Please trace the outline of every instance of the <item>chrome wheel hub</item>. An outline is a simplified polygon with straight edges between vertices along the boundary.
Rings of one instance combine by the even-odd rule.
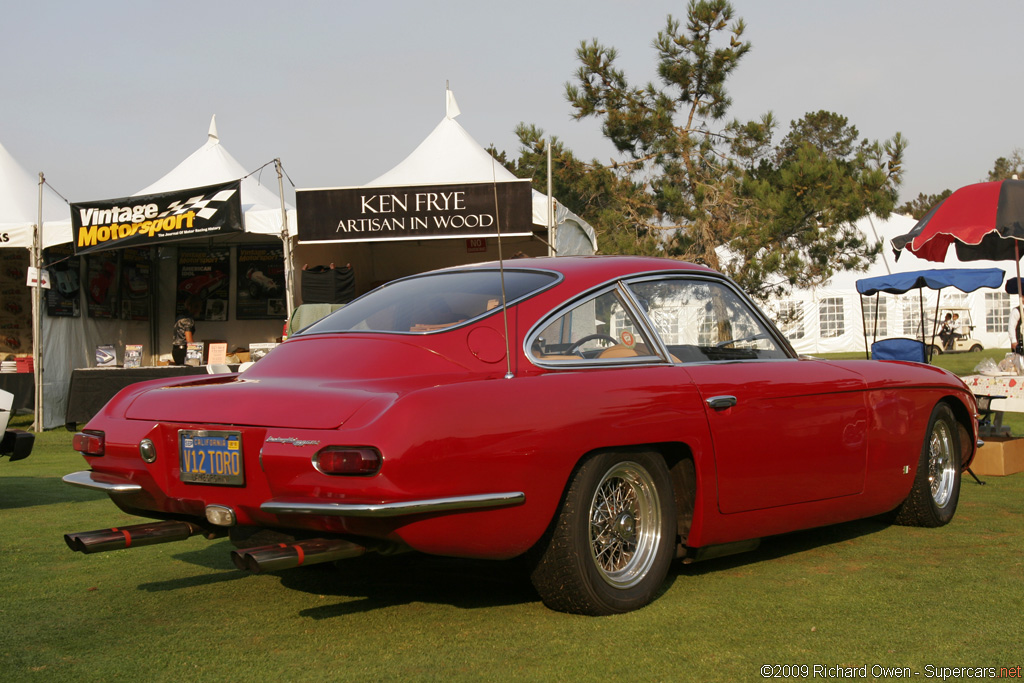
[[[930,437],[929,448],[928,471],[930,489],[933,501],[940,508],[945,506],[951,498],[955,481],[955,472],[953,452],[953,436],[946,422],[941,421],[936,423]]]
[[[604,581],[617,588],[628,588],[642,580],[654,562],[661,539],[661,510],[654,481],[646,469],[634,462],[623,462],[615,465],[604,475],[596,490],[590,506],[590,547],[592,559]]]

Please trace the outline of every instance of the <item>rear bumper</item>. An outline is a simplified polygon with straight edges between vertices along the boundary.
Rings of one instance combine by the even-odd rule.
[[[66,475],[62,479],[65,483],[75,486],[112,493],[129,493],[141,491],[143,487],[127,479],[107,474],[103,474],[90,471],[81,471]]]
[[[393,502],[371,503],[336,503],[313,499],[296,498],[292,499],[273,499],[260,505],[260,509],[265,512],[276,514],[290,514],[353,517],[391,517],[451,511],[522,505],[525,501],[525,494],[521,492],[499,493]]]
[[[268,500],[260,505],[260,510],[266,513],[278,515],[302,515],[383,518],[452,511],[480,509],[521,505],[525,502],[525,494],[521,492],[497,493],[402,501],[367,503],[348,503],[330,502],[315,498],[284,498]],[[62,480],[67,484],[114,494],[139,492],[143,490],[142,486],[125,478],[91,471],[81,471],[66,475]]]

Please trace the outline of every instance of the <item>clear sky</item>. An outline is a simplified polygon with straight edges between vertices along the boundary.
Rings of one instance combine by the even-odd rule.
[[[363,185],[400,162],[444,118],[444,84],[449,81],[463,113],[457,120],[478,142],[518,154],[514,128],[520,121],[537,125],[585,158],[611,159],[614,151],[594,120],[572,121],[563,90],[577,68],[575,52],[581,41],[593,39],[619,50],[619,64],[635,84],[656,80],[653,40],[669,13],[685,18],[686,2],[585,0],[303,2],[218,0],[57,2],[0,0],[3,34],[0,44],[0,142],[30,173],[44,172],[49,183],[71,202],[130,195],[157,180],[204,143],[211,117],[215,114],[222,144],[250,171],[278,156],[297,187]],[[845,114],[865,138],[885,139],[900,130],[909,140],[902,200],[983,180],[996,159],[1024,146],[1019,60],[1024,3],[1014,0],[770,0],[733,0],[753,46],[730,83],[734,118],[750,119],[772,110],[784,127],[807,112],[823,109]],[[261,176],[276,191],[276,177],[270,168]]]

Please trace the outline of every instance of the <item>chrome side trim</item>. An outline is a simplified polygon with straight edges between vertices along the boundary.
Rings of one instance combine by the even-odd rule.
[[[259,507],[262,511],[277,514],[301,514],[364,517],[389,517],[480,508],[520,505],[525,502],[525,494],[521,492],[508,492],[506,493],[487,494],[373,504],[369,503],[335,503],[314,499],[273,499],[265,502]]]
[[[122,493],[133,492],[143,490],[140,485],[119,477],[88,471],[81,471],[66,475],[61,479],[68,484],[84,488],[104,491],[110,493]]]

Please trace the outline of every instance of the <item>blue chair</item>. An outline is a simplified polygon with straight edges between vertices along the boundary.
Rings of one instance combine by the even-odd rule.
[[[927,363],[926,345],[920,340],[906,338],[892,338],[875,342],[871,346],[871,359],[876,360],[900,360]]]

